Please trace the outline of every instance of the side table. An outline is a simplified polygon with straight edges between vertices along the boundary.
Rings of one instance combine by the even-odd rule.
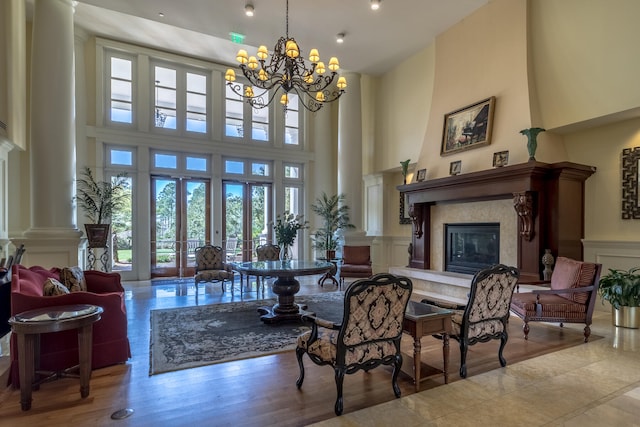
[[[89,395],[91,370],[92,348],[92,332],[93,324],[102,318],[103,308],[95,305],[78,304],[78,305],[57,306],[27,311],[16,315],[9,319],[9,323],[17,337],[19,372],[21,393],[21,406],[23,411],[30,410],[32,399],[32,388],[37,387],[44,382],[66,376],[79,377],[81,398],[85,398]],[[79,356],[79,365],[56,373],[38,371],[40,355],[40,334],[57,332],[76,328],[78,332]],[[47,375],[41,379],[36,379],[35,375]],[[79,371],[79,375],[71,373],[76,369]]]
[[[324,261],[328,261],[333,264],[333,268],[322,275],[318,280],[318,284],[323,287],[325,281],[330,280],[334,285],[339,287],[339,282],[335,276],[337,273],[338,264],[340,263],[341,259],[339,258],[330,259],[322,258],[318,258],[319,260]]]
[[[412,364],[411,368],[403,363],[402,370],[414,377],[415,391],[419,391],[421,381],[435,374],[444,374],[444,383],[448,384],[449,344],[449,334],[451,331],[451,319],[453,311],[414,301],[409,301],[405,314],[403,325],[403,332],[410,334],[413,338],[414,342],[414,350],[413,357],[407,357]],[[435,334],[441,334],[443,342],[443,369],[440,370],[421,362],[421,338],[426,335],[432,335]],[[426,375],[422,375],[424,369]]]

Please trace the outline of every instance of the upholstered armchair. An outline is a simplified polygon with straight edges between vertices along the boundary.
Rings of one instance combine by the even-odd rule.
[[[257,261],[278,261],[280,253],[280,246],[276,244],[264,244],[256,247],[256,253]],[[264,294],[264,283],[265,277],[256,277],[256,291],[258,291],[261,283],[262,287],[262,291]]]
[[[198,298],[198,284],[201,282],[222,282],[222,291],[225,292],[225,281],[230,279],[232,292],[234,283],[234,274],[232,270],[231,265],[224,262],[225,253],[220,246],[206,245],[195,249],[195,278],[194,276],[196,295],[196,303]]]
[[[345,278],[366,278],[372,276],[372,271],[370,253],[370,246],[352,246],[344,245],[342,253],[342,262],[340,266],[340,286],[343,286]]]
[[[468,303],[463,307],[446,307],[453,309],[451,337],[459,342],[461,358],[460,367],[460,376],[465,379],[467,375],[466,360],[468,347],[477,343],[486,342],[495,339],[501,339],[498,355],[499,362],[502,367],[506,366],[506,361],[502,354],[508,340],[508,333],[507,329],[511,299],[519,277],[519,272],[516,268],[503,265],[495,265],[491,267],[477,272],[472,279]],[[427,300],[421,302],[442,306],[443,304]]]
[[[343,385],[344,375],[354,373],[361,369],[368,371],[381,365],[393,365],[392,386],[396,397],[400,397],[400,389],[396,382],[402,363],[400,347],[405,310],[412,291],[412,282],[408,278],[395,276],[388,274],[380,274],[368,279],[361,279],[352,283],[345,292],[343,317],[341,323],[335,323],[312,316],[303,316],[304,320],[311,322],[312,329],[298,337],[296,355],[300,369],[300,374],[295,385],[300,389],[304,379],[303,355],[306,353],[313,362],[319,365],[331,365],[334,370],[337,392],[337,397],[334,409],[338,416],[343,412]]]
[[[565,323],[584,323],[584,342],[587,343],[591,332],[590,327],[599,285],[599,281],[602,268],[601,264],[577,261],[566,257],[558,257],[550,281],[536,282],[534,284],[549,284],[551,289],[534,290],[530,292],[515,293],[511,305],[511,311],[524,321],[523,330],[525,340],[530,332],[529,321],[559,322],[561,327]]]

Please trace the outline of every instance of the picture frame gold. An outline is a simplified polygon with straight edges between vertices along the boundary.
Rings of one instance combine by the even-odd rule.
[[[491,141],[493,122],[496,98],[492,96],[479,102],[444,115],[443,135],[441,149],[441,156],[448,155],[462,151],[487,145],[489,145]]]

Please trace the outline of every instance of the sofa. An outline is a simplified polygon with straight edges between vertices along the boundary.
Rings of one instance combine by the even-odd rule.
[[[76,291],[56,296],[44,296],[44,284],[51,278],[59,281],[62,269],[58,268],[47,269],[37,266],[27,268],[21,265],[14,265],[12,269],[11,290],[11,316],[25,311],[46,307],[76,304],[90,304],[100,306],[104,310],[100,320],[93,325],[92,370],[125,362],[131,357],[130,346],[127,334],[127,317],[123,289],[119,274],[88,270],[82,272],[86,281],[86,291]],[[47,371],[59,371],[78,364],[78,341],[76,329],[48,334],[42,334],[40,340],[40,369]],[[9,383],[19,388],[17,336],[11,335],[11,363]]]

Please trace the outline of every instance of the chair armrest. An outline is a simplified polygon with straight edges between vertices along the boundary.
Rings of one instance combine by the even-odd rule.
[[[301,321],[311,323],[311,335],[309,339],[308,344],[314,343],[317,339],[318,331],[318,327],[323,327],[327,329],[339,330],[341,327],[341,325],[327,320],[322,319],[312,315],[301,315]]]
[[[110,273],[94,270],[85,270],[84,273],[87,284],[87,291],[100,294],[115,292],[123,293],[124,289],[121,283],[121,277],[119,273]]]
[[[538,294],[556,294],[565,293],[569,294],[593,291],[595,288],[594,284],[590,286],[562,289],[536,290],[532,290],[531,293]]]

